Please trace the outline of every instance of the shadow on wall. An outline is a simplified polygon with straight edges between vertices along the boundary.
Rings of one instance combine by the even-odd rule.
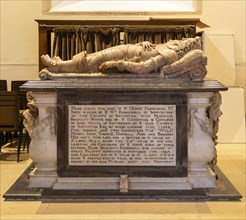
[[[245,143],[245,119],[244,98],[244,93],[243,88],[237,87],[229,87],[229,91],[221,92],[222,98],[222,103],[221,107],[222,115],[220,118],[219,127],[218,138],[218,142],[221,143]]]
[[[209,78],[217,80],[223,84],[227,86],[235,86],[235,67],[234,44],[234,36],[232,35],[205,35],[205,53],[208,58],[208,62],[207,69],[208,71],[207,78]]]

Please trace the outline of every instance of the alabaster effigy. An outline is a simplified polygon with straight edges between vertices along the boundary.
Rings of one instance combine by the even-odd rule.
[[[39,75],[41,79],[75,78],[85,77],[89,73],[97,73],[95,76],[105,73],[110,70],[116,73],[123,73],[125,72],[134,74],[145,75],[153,73],[158,74],[165,79],[179,78],[186,79],[190,79],[196,81],[201,81],[205,76],[207,72],[205,66],[207,63],[206,57],[201,49],[201,40],[199,36],[195,38],[190,38],[182,40],[171,40],[164,44],[160,44],[156,45],[146,41],[142,43],[121,45],[109,48],[104,50],[89,54],[84,51],[74,56],[72,60],[64,61],[57,57],[50,58],[49,54],[41,57],[43,64],[48,67],[42,70]]]

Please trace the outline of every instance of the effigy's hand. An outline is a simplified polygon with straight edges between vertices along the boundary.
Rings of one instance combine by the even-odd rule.
[[[102,63],[99,68],[99,71],[103,72],[102,71],[114,68],[116,68],[116,62],[114,61],[108,61],[103,63]]]
[[[109,61],[105,62],[99,67],[99,71],[101,71],[101,72],[105,70],[114,69],[118,70],[119,71],[123,72],[125,68],[124,69],[125,65],[127,65],[128,62],[126,61],[120,60],[118,61]]]
[[[143,60],[142,59],[140,56],[134,56],[133,58],[126,60],[132,62],[137,62],[138,63]]]
[[[156,45],[153,44],[148,41],[143,41],[145,42],[141,42],[136,45],[142,46],[145,51],[150,51],[154,49],[155,49]]]

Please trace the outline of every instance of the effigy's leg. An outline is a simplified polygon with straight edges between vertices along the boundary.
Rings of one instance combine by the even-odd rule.
[[[111,69],[115,69],[118,71],[122,72],[126,72],[138,74],[147,74],[152,72],[158,69],[158,67],[154,61],[155,60],[149,59],[151,60],[139,62],[127,61],[123,60],[115,61],[108,61],[103,63],[99,68],[99,70],[103,72],[103,71]]]
[[[41,55],[41,59],[43,63],[47,68],[50,72],[65,72],[67,71],[72,72],[73,68],[71,68],[73,65],[71,60],[67,61],[64,61],[57,57],[52,58],[47,54],[42,56]]]
[[[98,69],[102,71],[110,69],[114,69],[114,68],[122,72],[124,71],[137,74],[146,74],[154,72],[158,72],[163,66],[173,62],[176,61],[177,57],[175,52],[173,51],[167,51],[167,54],[163,55],[159,55],[152,57],[149,59],[145,61],[138,62],[134,62],[130,60],[124,61],[126,60],[104,62]]]
[[[99,67],[103,65],[102,64],[106,62],[109,63],[114,63],[118,61],[124,60],[135,59],[135,61],[137,56],[141,51],[142,47],[141,46],[129,45],[119,45],[114,47],[108,48],[104,50],[90,54],[87,55],[88,67],[88,72],[92,73],[99,72],[103,70],[103,69]],[[109,69],[111,68],[106,68]]]
[[[78,54],[74,56],[73,56],[72,60],[64,61],[60,59],[60,57],[55,56],[57,57],[50,58],[50,56],[49,55],[45,55],[41,56],[41,59],[44,65],[47,66],[48,71],[55,73],[79,73],[86,72],[87,69],[86,52],[82,52]]]

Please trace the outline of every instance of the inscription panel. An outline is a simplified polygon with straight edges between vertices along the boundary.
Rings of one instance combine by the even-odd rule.
[[[155,104],[153,105],[68,105],[68,162],[69,166],[176,166],[176,105],[160,105]]]

